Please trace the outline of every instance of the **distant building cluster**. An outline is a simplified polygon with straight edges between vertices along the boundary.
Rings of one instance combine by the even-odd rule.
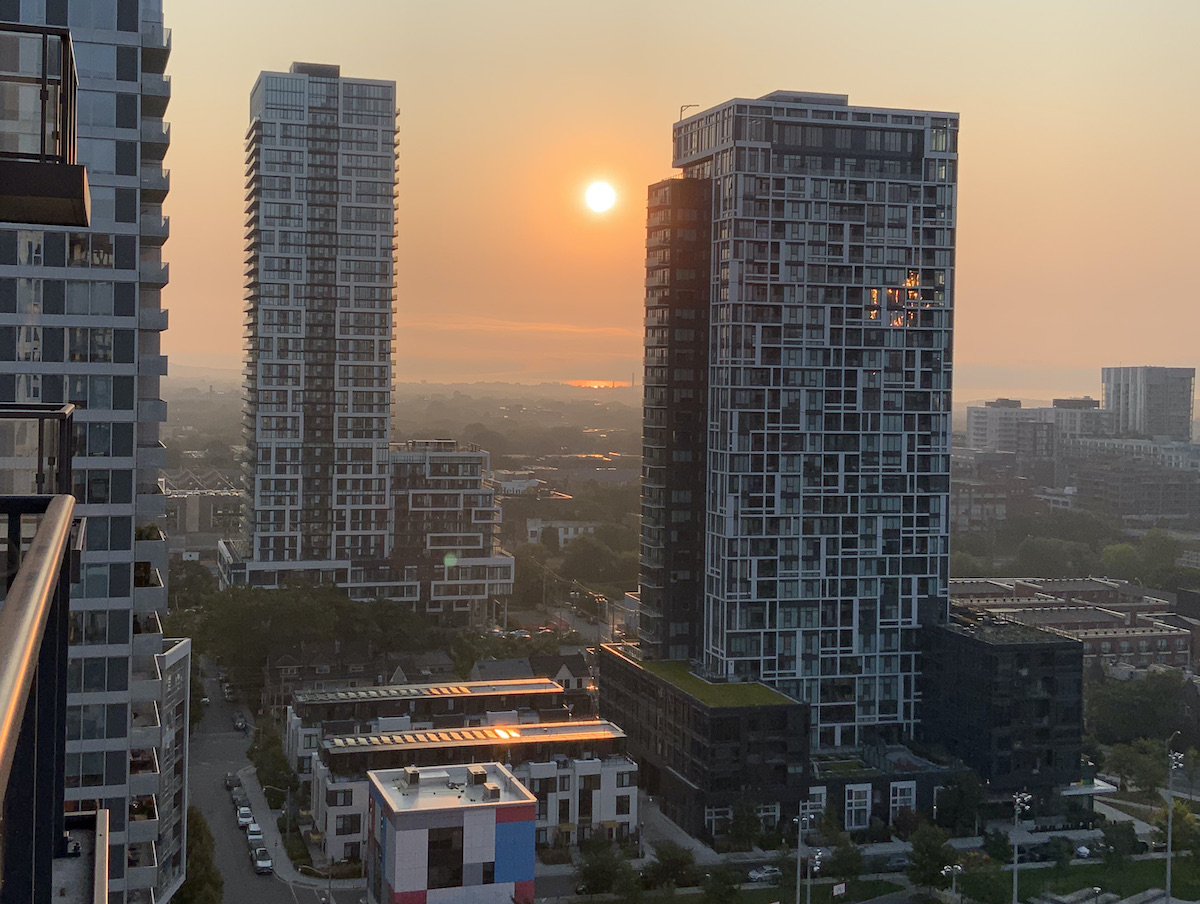
[[[1195,368],[1148,367],[1107,367],[1102,369],[1103,398],[1055,399],[1049,408],[1025,408],[1019,400],[998,399],[967,408],[966,448],[954,451],[951,508],[953,529],[969,532],[1004,520],[1011,506],[1034,500],[1056,509],[1088,508],[1113,513],[1128,526],[1154,526],[1162,522],[1184,526],[1200,523],[1200,446],[1191,445]]]

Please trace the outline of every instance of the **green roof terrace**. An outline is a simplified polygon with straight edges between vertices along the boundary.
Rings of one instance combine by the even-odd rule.
[[[708,706],[713,708],[782,705],[793,705],[797,702],[780,692],[758,682],[716,683],[706,681],[691,671],[686,661],[656,661],[644,660],[639,663],[645,670],[678,688]]]

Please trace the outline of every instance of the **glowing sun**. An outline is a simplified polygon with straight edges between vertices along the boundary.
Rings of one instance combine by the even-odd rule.
[[[587,206],[595,212],[603,212],[608,210],[615,204],[616,194],[612,186],[606,182],[594,182],[586,190],[585,199]]]

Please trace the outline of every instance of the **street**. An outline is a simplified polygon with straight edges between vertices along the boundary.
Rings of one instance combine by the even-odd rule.
[[[211,701],[191,737],[189,788],[190,802],[202,811],[213,834],[216,864],[224,879],[223,901],[227,904],[323,904],[327,899],[326,887],[288,883],[276,875],[257,875],[251,862],[244,832],[238,828],[230,795],[224,785],[224,774],[245,769],[250,765],[246,755],[250,738],[233,728],[233,713],[238,710],[248,715],[252,709],[236,699],[231,703],[225,701],[216,677],[205,677],[205,692]],[[333,904],[357,904],[365,895],[365,889],[334,889]],[[254,813],[258,822],[274,822],[280,813]],[[287,857],[281,847],[269,851],[276,864]],[[192,700],[193,706],[204,706],[197,700]]]

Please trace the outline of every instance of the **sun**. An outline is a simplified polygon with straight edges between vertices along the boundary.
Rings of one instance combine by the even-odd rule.
[[[616,194],[612,186],[606,182],[594,182],[586,189],[585,200],[587,205],[592,211],[599,212],[607,211],[615,204]]]

